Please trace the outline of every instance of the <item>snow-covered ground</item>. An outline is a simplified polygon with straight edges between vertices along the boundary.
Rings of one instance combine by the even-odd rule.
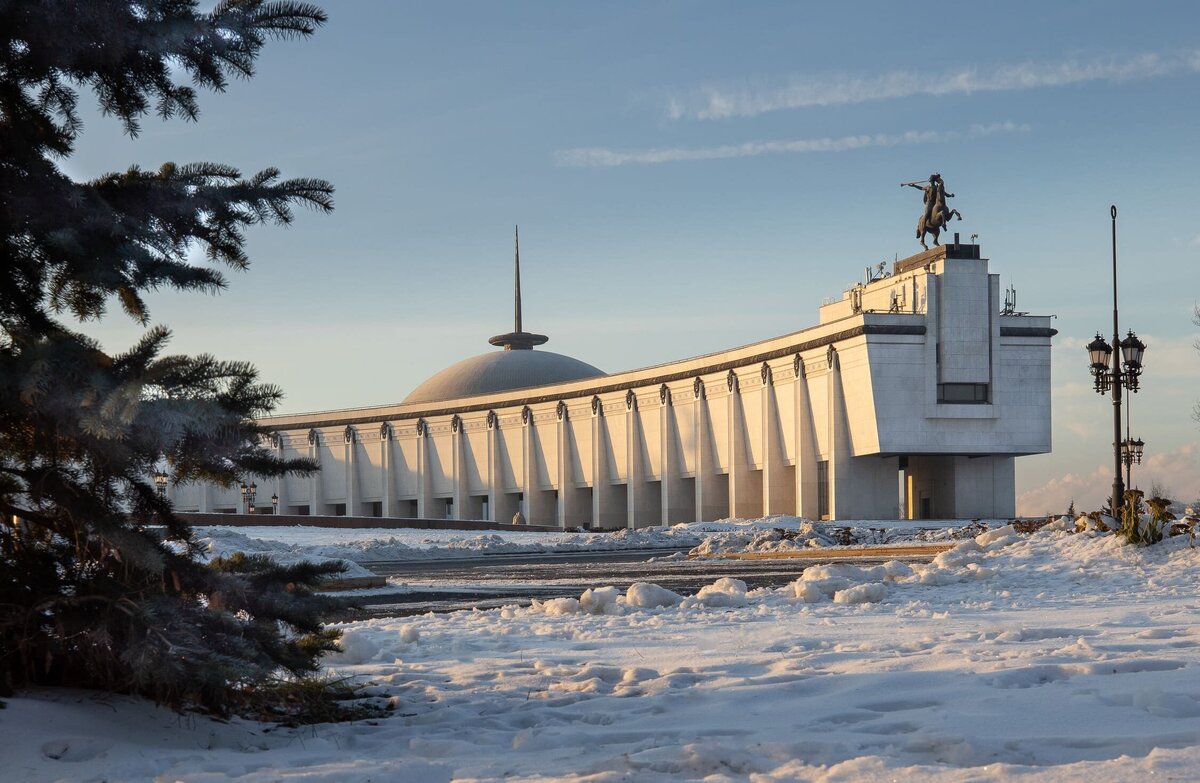
[[[865,543],[901,542],[919,535],[928,539],[948,538],[956,529],[971,524],[970,520],[921,522],[922,530],[894,522],[855,522],[855,527],[815,524],[794,516],[777,515],[760,519],[735,519],[604,533],[428,530],[420,529],[344,529],[303,526],[219,527],[197,527],[197,534],[212,555],[242,551],[269,552],[286,561],[297,559],[343,559],[353,563],[481,557],[494,554],[525,554],[707,546],[705,554],[747,549],[757,538],[765,545],[751,548],[766,550],[765,541],[780,541],[779,531],[787,537],[787,543],[777,548],[831,546],[844,542],[844,529],[854,541]]]
[[[394,714],[370,723],[271,730],[260,724],[181,717],[134,700],[54,691],[21,696],[0,712],[0,779],[16,781],[283,781],[324,782],[491,780],[647,781],[679,779],[779,781],[1200,780],[1200,553],[1182,536],[1145,549],[1121,545],[1114,536],[1065,532],[1060,524],[1026,537],[1001,528],[964,542],[927,565],[823,566],[782,589],[747,591],[735,580],[721,580],[686,600],[653,585],[634,586],[623,594],[599,584],[576,599],[557,599],[531,606],[346,624],[343,653],[328,660],[332,671],[372,683],[371,692],[393,700]]]

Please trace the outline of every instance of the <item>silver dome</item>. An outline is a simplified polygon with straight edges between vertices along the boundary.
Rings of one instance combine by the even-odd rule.
[[[406,397],[403,403],[425,403],[560,383],[600,376],[606,374],[594,366],[565,355],[539,350],[503,350],[478,355],[458,362],[431,376]]]

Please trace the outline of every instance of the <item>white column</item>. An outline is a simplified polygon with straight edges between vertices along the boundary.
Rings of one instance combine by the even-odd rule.
[[[310,515],[323,515],[321,484],[321,471],[319,470],[310,476],[309,509]],[[321,434],[313,429],[309,436],[309,458],[320,464],[319,455],[319,442]]]
[[[499,462],[497,453],[499,436],[498,429],[498,420],[493,413],[489,412],[487,428],[487,459],[488,517],[489,521],[501,521],[498,515],[497,506],[502,489],[498,484],[500,480]]]
[[[744,417],[741,409],[742,399],[740,392],[740,384],[735,380],[728,396],[728,417],[729,479],[729,496],[730,514],[735,517],[745,517],[751,515],[746,507],[750,489],[747,480],[749,458],[746,447],[746,434]]]
[[[452,442],[452,481],[453,491],[452,500],[454,519],[464,519],[465,502],[468,494],[466,484],[466,472],[463,468],[464,458],[464,441],[465,436],[461,419],[457,419],[458,424],[452,424],[451,444]]]
[[[839,519],[839,499],[843,492],[840,479],[849,479],[850,467],[848,463],[851,455],[848,429],[846,423],[844,392],[839,362],[836,353],[831,354],[832,359],[828,380],[830,442],[829,473],[829,519]],[[840,514],[848,514],[849,498],[845,498],[847,502],[841,504]]]
[[[660,486],[660,517],[659,524],[665,525],[669,524],[671,505],[671,497],[676,492],[673,483],[678,472],[675,467],[673,456],[673,447],[674,441],[672,428],[673,422],[669,393],[666,400],[660,400],[659,413],[659,455],[661,467]]]
[[[391,425],[386,423],[380,429],[380,461],[383,513],[384,517],[394,517],[398,515],[395,506],[395,496],[393,471]]]
[[[694,486],[695,492],[695,522],[705,521],[705,485],[709,471],[710,455],[710,428],[706,398],[703,383],[696,388],[694,407],[694,440],[696,452],[694,456],[695,474]]]
[[[556,513],[558,526],[563,529],[567,528],[568,508],[568,503],[574,504],[574,478],[570,466],[568,450],[570,446],[567,430],[569,425],[568,415],[563,408],[556,412],[557,424],[557,463],[555,475],[558,492]]]
[[[760,391],[761,419],[761,434],[751,434],[761,438],[760,444],[763,462],[762,512],[764,516],[791,511],[784,502],[786,488],[778,485],[782,483],[784,474],[783,455],[779,435],[777,406],[775,396],[775,388],[770,370],[768,370]]]
[[[428,518],[429,509],[428,505],[432,498],[430,483],[431,477],[429,468],[428,439],[425,433],[426,423],[422,419],[417,425],[415,437],[415,450],[417,457],[417,518]]]
[[[346,516],[357,516],[359,512],[358,505],[358,481],[356,465],[356,446],[357,434],[352,427],[348,427],[344,439],[344,447],[346,479]]]
[[[534,436],[533,427],[533,415],[530,409],[523,417],[521,462],[522,466],[522,477],[520,482],[522,497],[520,508],[528,524],[545,524],[547,520],[535,520],[532,515],[533,507],[531,494],[536,484],[534,473],[535,464],[534,459],[534,452],[532,440]]]
[[[796,469],[795,473],[796,489],[796,515],[816,520],[818,511],[816,470],[817,450],[814,426],[814,416],[805,367],[802,361],[798,367],[795,385]]]
[[[593,481],[592,504],[592,525],[596,527],[606,526],[608,515],[611,511],[612,483],[605,445],[608,437],[602,407],[595,403],[591,419],[592,433],[592,471]]]
[[[625,432],[626,468],[627,472],[626,481],[626,528],[633,529],[636,525],[637,502],[639,498],[638,487],[641,476],[640,451],[637,446],[638,434],[635,429],[638,425],[637,404],[635,396],[632,405],[626,402],[626,423]]]
[[[288,504],[287,497],[287,476],[277,476],[273,482],[275,486],[274,493],[278,499],[278,504],[273,506],[273,510],[275,514],[285,513]],[[287,438],[284,434],[280,433],[276,435],[276,457],[281,460],[284,459]]]

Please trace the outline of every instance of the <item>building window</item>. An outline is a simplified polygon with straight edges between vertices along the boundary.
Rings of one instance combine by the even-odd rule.
[[[989,400],[989,383],[943,383],[938,385],[938,403],[951,404],[987,404]]]
[[[454,519],[454,508],[453,499],[445,499],[445,519]]]
[[[817,479],[818,519],[830,519],[830,495],[829,472],[829,462],[827,461],[818,461],[816,465]]]
[[[383,503],[379,501],[369,503],[370,516],[379,518],[383,516]]]

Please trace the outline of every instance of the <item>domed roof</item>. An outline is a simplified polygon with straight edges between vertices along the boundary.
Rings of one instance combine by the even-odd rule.
[[[459,361],[427,379],[405,398],[404,403],[425,403],[553,384],[601,376],[606,373],[591,365],[564,355],[546,351],[534,351],[533,347],[547,342],[547,336],[523,331],[520,286],[519,240],[515,232],[514,331],[490,338],[489,342],[505,350],[483,354]]]
[[[598,368],[568,356],[546,351],[527,349],[497,351],[478,355],[458,362],[431,376],[405,398],[404,403],[416,403],[431,402],[565,382],[605,375]]]

